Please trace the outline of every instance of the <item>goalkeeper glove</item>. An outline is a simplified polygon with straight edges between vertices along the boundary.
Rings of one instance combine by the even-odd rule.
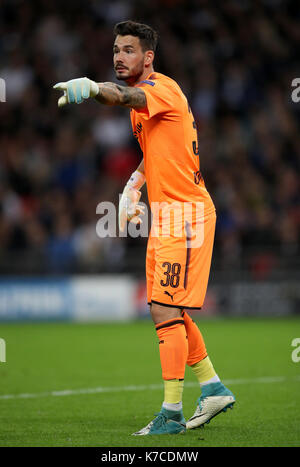
[[[145,184],[145,175],[137,170],[132,174],[123,191],[119,204],[119,228],[122,233],[125,229],[126,221],[130,221],[136,224],[141,224],[142,222],[140,215],[145,213],[143,206],[138,204],[142,193],[138,190]]]
[[[86,77],[82,78],[75,79],[65,82],[60,82],[54,85],[52,88],[60,90],[64,92],[63,96],[59,98],[58,103],[59,107],[66,105],[68,103],[75,103],[79,104],[83,102],[84,99],[88,99],[90,97],[95,97],[99,92],[99,88],[96,82],[95,82]]]

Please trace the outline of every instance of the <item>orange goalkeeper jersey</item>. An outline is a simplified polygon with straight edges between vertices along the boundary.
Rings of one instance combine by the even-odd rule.
[[[138,140],[143,153],[148,194],[150,206],[154,202],[165,202],[169,203],[178,202],[204,202],[204,215],[216,211],[206,187],[200,171],[200,159],[198,145],[196,125],[186,97],[176,82],[170,78],[160,73],[153,72],[143,81],[139,82],[136,86],[142,88],[145,93],[147,102],[146,108],[139,110],[131,109],[131,121],[134,135]]]

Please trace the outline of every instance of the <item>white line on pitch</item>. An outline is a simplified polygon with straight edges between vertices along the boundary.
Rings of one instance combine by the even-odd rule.
[[[54,396],[65,396],[87,394],[105,393],[134,391],[155,390],[160,390],[163,388],[163,384],[151,384],[149,385],[143,385],[135,386],[137,385],[113,387],[100,387],[80,389],[55,391],[35,393],[24,393],[16,394],[0,395],[0,400],[34,398]],[[280,376],[278,377],[261,377],[250,379],[228,379],[222,381],[226,385],[234,385],[257,384],[279,383],[287,380],[300,381],[300,375],[293,378],[288,378],[284,376]],[[185,382],[184,387],[197,387],[199,383],[189,382]]]

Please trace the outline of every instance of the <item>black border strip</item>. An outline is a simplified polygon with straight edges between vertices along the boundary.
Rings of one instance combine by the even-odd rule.
[[[189,309],[193,310],[193,309],[197,310],[201,310],[203,308],[201,307],[194,307],[178,305],[172,305],[160,302],[153,300],[149,303],[148,301],[148,305],[152,305],[150,304],[155,303],[163,306],[175,308],[182,309]]]
[[[180,319],[171,319],[173,320],[166,322],[168,323],[160,324],[156,325],[156,330],[160,330],[160,329],[172,326],[176,324],[179,324],[184,325],[184,321],[183,318],[178,318]]]
[[[186,291],[188,280],[188,271],[189,267],[190,259],[191,248],[188,246],[188,242],[191,241],[191,233],[190,226],[189,222],[186,221],[185,225],[186,237],[186,262],[185,269],[184,284],[184,288]]]

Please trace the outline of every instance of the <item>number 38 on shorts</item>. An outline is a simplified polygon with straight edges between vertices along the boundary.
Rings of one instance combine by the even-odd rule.
[[[163,262],[162,267],[166,269],[164,273],[165,279],[160,281],[161,286],[165,287],[169,286],[173,288],[177,288],[179,285],[180,280],[181,264],[177,263],[172,264],[168,262]]]

